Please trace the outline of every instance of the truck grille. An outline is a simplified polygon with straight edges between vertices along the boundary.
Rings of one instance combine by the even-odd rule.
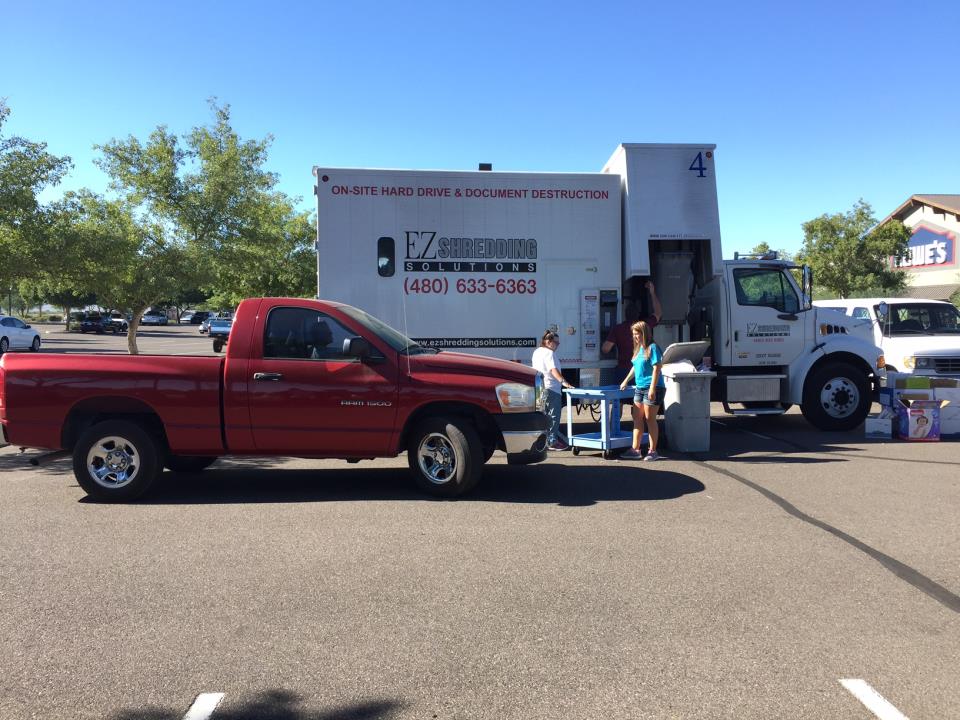
[[[955,374],[960,373],[960,357],[953,357],[951,358],[938,358],[934,360],[936,372],[939,373],[953,373]]]

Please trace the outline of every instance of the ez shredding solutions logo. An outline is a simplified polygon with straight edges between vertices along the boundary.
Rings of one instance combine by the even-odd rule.
[[[437,231],[409,231],[404,231],[405,254],[404,259],[404,270],[408,272],[446,272],[535,273],[537,268],[537,240],[533,238],[492,238],[439,236]]]

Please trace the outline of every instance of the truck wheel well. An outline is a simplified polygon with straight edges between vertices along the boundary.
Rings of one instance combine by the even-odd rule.
[[[498,447],[501,443],[499,429],[491,416],[487,411],[480,407],[466,403],[448,402],[435,402],[417,408],[407,419],[399,436],[397,449],[400,453],[406,448],[410,433],[423,419],[429,417],[452,416],[470,419],[475,428],[484,447]]]
[[[89,398],[78,403],[68,413],[61,432],[61,448],[72,449],[83,432],[94,424],[110,419],[123,419],[137,423],[157,439],[161,447],[167,448],[167,440],[163,423],[156,411],[146,403],[136,399],[120,397]]]
[[[826,364],[837,362],[847,363],[859,369],[863,370],[868,377],[876,374],[876,369],[871,367],[864,359],[857,355],[847,352],[835,352],[822,357],[813,364],[807,374],[808,377],[815,371]]]

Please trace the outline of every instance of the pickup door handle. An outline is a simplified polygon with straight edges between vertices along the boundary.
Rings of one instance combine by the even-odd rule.
[[[778,318],[782,320],[795,321],[798,319],[796,314],[778,314]]]
[[[277,381],[281,380],[283,376],[282,373],[257,372],[253,376],[254,381]]]

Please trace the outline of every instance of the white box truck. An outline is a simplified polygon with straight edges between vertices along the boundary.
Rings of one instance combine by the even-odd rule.
[[[869,410],[881,358],[879,349],[867,340],[850,335],[845,320],[834,311],[830,322],[821,321],[811,303],[810,270],[775,260],[722,260],[713,145],[624,144],[617,148],[601,173],[578,174],[314,168],[318,213],[318,295],[361,306],[424,345],[491,355],[527,364],[545,329],[561,333],[560,362],[579,384],[597,384],[598,368],[615,366],[615,358],[601,356],[600,347],[611,325],[648,309],[644,281],[653,278],[663,307],[655,338],[661,343],[708,339],[718,376],[711,393],[731,413],[778,414],[797,402],[810,422],[823,429],[848,429],[860,424]]]

